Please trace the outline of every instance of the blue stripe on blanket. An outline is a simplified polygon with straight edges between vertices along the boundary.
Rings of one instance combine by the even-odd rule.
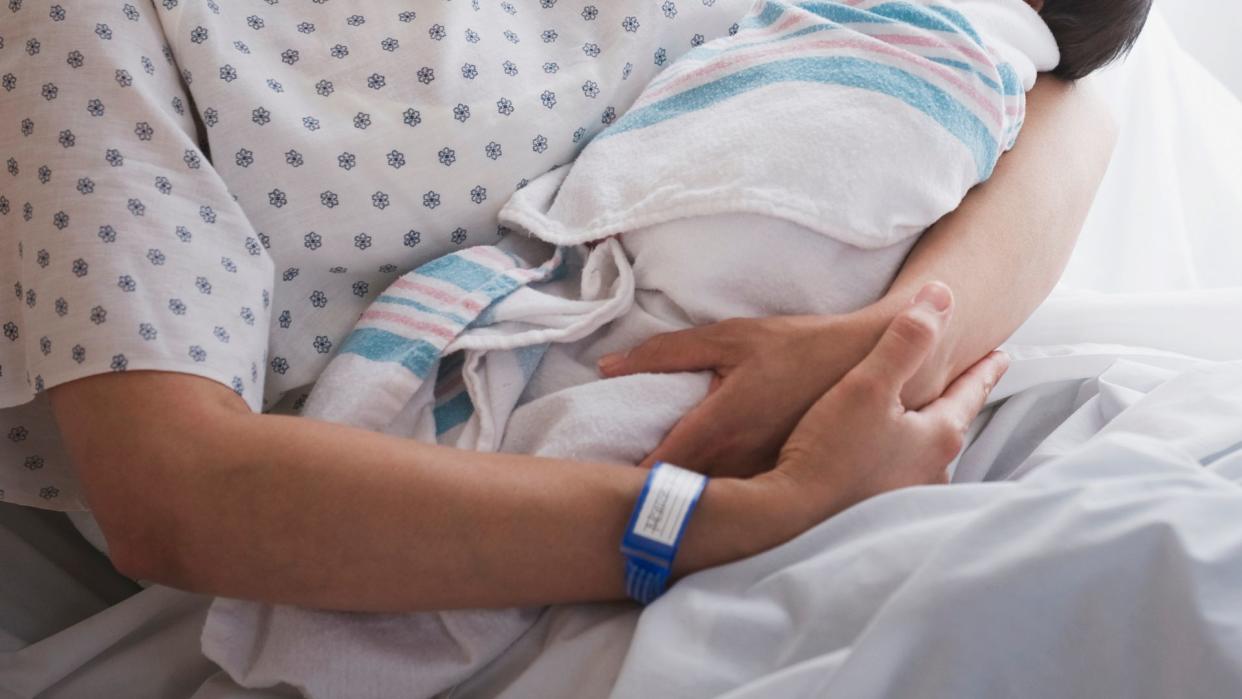
[[[895,19],[887,17],[868,9],[862,9],[833,2],[804,2],[795,6],[824,19],[839,24],[886,24],[895,23]]]
[[[892,2],[870,7],[868,11],[890,20],[907,24],[924,30],[958,34],[964,33],[977,44],[982,46],[982,40],[966,18],[958,13],[936,5],[921,6],[903,2]]]
[[[436,309],[425,305],[414,300],[385,294],[380,296],[376,299],[376,303],[382,303],[406,306],[430,314],[449,320],[463,327],[469,324],[470,320],[453,313]]]
[[[795,6],[833,23],[807,27],[763,40],[746,42],[713,42],[693,49],[680,59],[703,62],[722,54],[760,46],[775,44],[819,32],[850,30],[841,25],[850,23],[885,24],[908,21],[908,17],[920,17],[919,21],[909,23],[917,27],[965,35],[977,44],[983,46],[982,39],[966,17],[955,10],[940,5],[920,6],[907,3],[890,3],[876,6],[879,10],[851,7],[832,2],[815,1],[800,3]],[[930,60],[977,77],[982,83],[994,91],[1010,96],[1025,91],[1018,80],[1016,91],[1007,80],[1004,87],[989,76],[977,71],[969,63],[926,56]],[[772,2],[767,4],[759,15],[739,25],[744,28],[762,28],[770,25],[785,14],[785,5]],[[1011,76],[1017,75],[1006,63],[997,68]],[[925,14],[929,11],[936,12],[949,22]],[[871,36],[863,30],[862,36]]]
[[[776,22],[785,12],[785,6],[774,2],[768,2],[758,14],[744,21],[740,26],[744,28],[751,28],[766,27]]]
[[[1025,92],[1013,69],[1007,64],[998,64],[997,69],[1003,79],[1012,78],[1003,85],[990,76],[977,70],[969,63],[948,58],[925,56],[919,56],[932,62],[961,71],[967,75],[976,77],[982,84],[995,92],[1010,96]],[[778,44],[793,39],[817,33],[831,31],[849,31],[836,24],[824,24],[804,28],[779,36],[763,40],[737,44],[727,44],[719,48],[709,45],[695,49],[694,59],[702,61],[724,54],[766,45]]]
[[[955,9],[946,6],[933,4],[927,7],[933,12],[936,12],[944,17],[958,30],[965,33],[979,46],[983,46],[984,42],[968,19],[968,18]]]
[[[455,254],[450,254],[431,261],[417,268],[414,272],[421,276],[425,276],[455,285],[465,291],[474,291],[491,281],[498,274],[496,270],[463,258]]]
[[[480,290],[493,302],[482,310],[468,326],[473,329],[490,325],[495,322],[494,316],[498,303],[511,293],[525,284],[507,275],[498,275],[495,279],[491,280]]]
[[[597,138],[609,138],[630,131],[645,128],[690,113],[704,109],[751,90],[782,82],[813,82],[859,88],[891,96],[928,115],[966,146],[973,156],[981,181],[989,178],[999,154],[999,145],[985,124],[967,108],[943,90],[922,78],[883,64],[851,57],[802,57],[773,62],[755,66],[690,89],[645,107],[630,112]]]
[[[1007,63],[997,64],[997,69],[1003,79],[1007,76],[1014,78],[1014,83],[1007,82],[1003,85],[998,83],[991,77],[977,70],[967,62],[951,59],[913,54],[919,57],[961,71],[967,75],[976,77],[986,86],[994,91],[1008,96],[1025,92],[1013,69]],[[728,47],[717,52],[722,53],[769,44],[775,44],[812,34],[827,31],[848,31],[839,25],[833,24],[806,27],[766,41],[753,42],[749,44]],[[870,35],[861,35],[870,39]]]
[[[1021,79],[1009,63],[1001,63],[997,67],[1004,86],[1004,91],[1006,95],[1010,95],[1025,94],[1026,91]]]
[[[442,435],[468,421],[476,412],[468,391],[463,389],[434,408],[433,413],[437,436]],[[538,368],[550,344],[542,344],[517,348],[512,351],[522,373],[524,382],[528,382]],[[461,370],[463,353],[459,352],[447,358],[442,366],[439,380],[443,380],[448,371],[443,370],[451,362],[456,370]]]
[[[376,362],[396,363],[401,365],[421,379],[426,379],[431,369],[440,358],[440,349],[424,340],[413,339],[380,329],[372,328],[357,328],[349,335],[342,346],[340,352],[357,355]]]
[[[524,285],[522,282],[501,272],[493,271],[492,278],[485,283],[479,286],[477,290],[485,294],[490,299],[494,301],[501,299]]]
[[[469,420],[474,412],[474,406],[467,391],[463,390],[451,399],[433,409],[433,415],[437,437]]]
[[[542,344],[516,348],[514,351],[517,361],[526,381],[530,380],[541,363],[541,362],[551,344]]]
[[[824,19],[841,24],[874,24],[903,23],[920,29],[957,34],[964,34],[978,45],[983,46],[982,39],[966,17],[951,8],[938,5],[918,5],[906,2],[890,2],[863,8],[852,7],[832,2],[804,2],[796,6]]]
[[[1021,94],[1025,94],[1025,90],[1012,67],[1007,63],[995,64],[1002,83],[998,83],[994,78],[974,69],[971,65],[963,61],[940,57],[928,57],[927,60],[971,74],[990,89],[1005,96],[1015,96]]]

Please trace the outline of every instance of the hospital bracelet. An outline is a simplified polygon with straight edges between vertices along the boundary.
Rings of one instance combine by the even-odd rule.
[[[659,461],[651,470],[634,509],[621,544],[621,551],[626,560],[625,581],[627,594],[642,604],[649,604],[663,594],[672,571],[673,562],[687,523],[707,483],[706,476]]]

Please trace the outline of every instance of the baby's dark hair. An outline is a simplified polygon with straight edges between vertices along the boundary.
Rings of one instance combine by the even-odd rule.
[[[1061,62],[1052,73],[1064,79],[1075,80],[1083,78],[1126,54],[1133,46],[1147,21],[1152,5],[1152,0],[1045,0],[1039,14],[1049,26],[1060,48]]]

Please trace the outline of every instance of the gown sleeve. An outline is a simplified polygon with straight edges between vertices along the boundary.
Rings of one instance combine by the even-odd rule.
[[[210,163],[200,136],[194,107],[151,1],[75,0],[59,4],[10,2],[0,27],[0,155],[5,167],[0,180],[0,409],[21,406],[55,385],[98,373],[143,370],[182,372],[212,379],[232,388],[255,410],[261,403],[273,270],[261,240]]]

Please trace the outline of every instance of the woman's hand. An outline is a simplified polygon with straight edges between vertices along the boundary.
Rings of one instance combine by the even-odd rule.
[[[965,431],[985,404],[988,395],[1009,366],[1005,354],[994,352],[959,377],[941,397],[919,411],[905,409],[901,399],[902,390],[940,343],[954,303],[947,287],[934,283],[924,288],[916,301],[896,316],[872,352],[808,410],[782,449],[775,471],[762,477],[787,482],[790,502],[799,497],[814,507],[807,513],[811,521],[832,515],[873,496],[904,487],[947,482],[946,467],[962,448]]]
[[[942,335],[936,350],[903,392],[909,406],[922,405],[940,395],[950,381],[1011,335],[1046,297],[1060,277],[1109,161],[1117,130],[1105,104],[1084,83],[1072,84],[1044,75],[1027,96],[1028,110],[1022,135],[1014,149],[1000,161],[990,181],[972,189],[956,211],[944,217],[920,238],[884,299],[861,312],[833,318],[783,318],[735,321],[656,338],[600,367],[606,377],[647,372],[714,370],[719,377],[712,395],[682,420],[646,462],[661,459],[716,475],[750,475],[772,464],[782,444],[809,406],[867,354],[893,317],[928,280],[945,280],[961,299],[951,325]]]
[[[612,377],[634,374],[709,370],[716,373],[709,397],[684,416],[642,465],[665,461],[715,476],[748,477],[773,467],[782,446],[806,411],[872,350],[893,314],[883,317],[869,309],[856,313],[833,317],[795,316],[731,320],[708,326],[656,336],[624,354],[610,355],[599,362],[602,375]]]

